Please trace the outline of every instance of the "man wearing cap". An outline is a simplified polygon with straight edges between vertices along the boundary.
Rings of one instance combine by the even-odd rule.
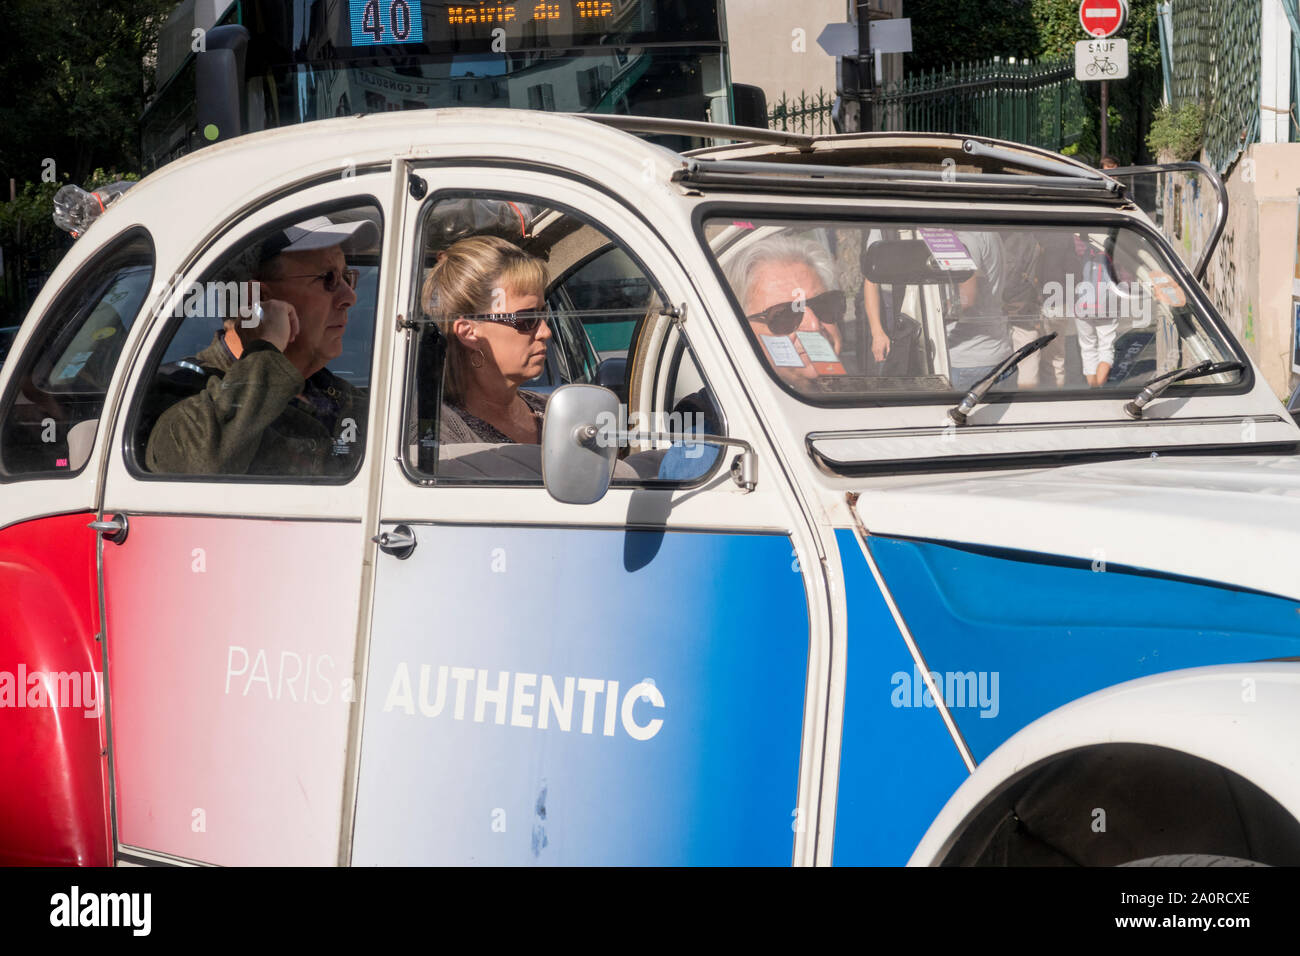
[[[351,475],[362,456],[368,408],[365,396],[324,367],[340,355],[350,307],[356,303],[356,271],[348,269],[343,250],[372,246],[379,236],[376,225],[367,220],[339,224],[318,216],[275,233],[250,254],[242,270],[262,287],[259,312],[249,319],[230,323],[198,357],[208,377],[203,391],[177,403],[162,414],[147,440],[146,464],[154,472],[202,475]]]

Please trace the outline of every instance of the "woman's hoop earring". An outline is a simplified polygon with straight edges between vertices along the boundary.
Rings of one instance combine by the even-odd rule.
[[[479,348],[470,354],[470,365],[475,368],[483,368],[485,360],[482,352]],[[475,356],[479,359],[476,363]]]

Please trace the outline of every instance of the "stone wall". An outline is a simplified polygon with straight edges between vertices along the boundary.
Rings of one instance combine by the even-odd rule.
[[[1297,379],[1291,372],[1293,282],[1296,270],[1297,220],[1300,208],[1300,144],[1254,144],[1232,168],[1228,177],[1229,213],[1227,226],[1209,267],[1205,283],[1218,310],[1260,368],[1268,384],[1283,400],[1289,395]],[[1204,243],[1197,236],[1212,227],[1215,204],[1211,190],[1204,190],[1199,198],[1191,243],[1198,248]]]

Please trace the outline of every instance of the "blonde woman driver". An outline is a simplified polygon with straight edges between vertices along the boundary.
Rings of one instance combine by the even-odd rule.
[[[501,237],[479,236],[460,240],[448,248],[427,277],[422,292],[422,304],[448,341],[439,436],[440,443],[503,443],[540,444],[546,398],[519,388],[544,370],[550,332],[544,300],[547,277],[545,264]]]

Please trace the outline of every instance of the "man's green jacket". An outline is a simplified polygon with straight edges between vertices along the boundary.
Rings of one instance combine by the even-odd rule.
[[[195,475],[344,476],[355,474],[363,454],[368,410],[367,396],[324,368],[306,380],[276,346],[264,341],[252,343],[236,361],[218,333],[212,345],[195,357],[208,375],[204,390],[173,405],[163,413],[149,435],[145,462],[152,472]]]

